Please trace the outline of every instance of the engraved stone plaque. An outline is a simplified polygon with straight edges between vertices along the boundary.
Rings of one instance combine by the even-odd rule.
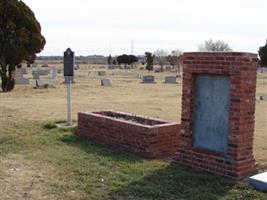
[[[74,76],[74,52],[70,50],[72,49],[68,48],[64,53],[64,76],[72,76],[70,77]]]
[[[230,80],[229,76],[211,75],[198,75],[195,79],[194,104],[194,121],[193,136],[194,138],[193,143],[194,147],[223,153],[227,153],[227,148],[228,128],[230,96]]]

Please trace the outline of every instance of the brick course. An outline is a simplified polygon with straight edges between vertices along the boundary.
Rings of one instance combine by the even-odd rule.
[[[145,125],[108,116],[102,113],[109,112],[116,114],[131,116],[130,114],[120,112],[110,111],[102,111],[98,112],[78,112],[78,129],[76,133],[78,135],[102,143],[120,150],[132,153],[148,158],[162,158],[173,155],[176,151],[178,147],[178,140],[180,125],[174,122],[169,122],[157,119],[148,119],[155,125]],[[137,116],[138,118],[147,120],[147,118],[142,116]]]
[[[242,179],[248,176],[253,172],[255,163],[253,155],[253,141],[254,123],[255,103],[256,81],[257,64],[258,60],[256,54],[237,52],[189,52],[184,54],[182,59],[183,65],[183,84],[182,105],[181,128],[179,139],[179,145],[178,150],[175,156],[174,163],[190,166],[190,167],[207,171],[234,179]],[[194,77],[199,74],[230,75],[230,104],[229,119],[228,142],[228,149],[226,154],[218,153],[193,147],[193,134],[194,98]]]

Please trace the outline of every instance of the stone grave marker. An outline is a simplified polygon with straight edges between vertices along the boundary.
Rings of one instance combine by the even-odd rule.
[[[18,85],[28,85],[29,84],[29,80],[24,78],[20,78],[22,79],[15,79],[15,84]]]
[[[155,77],[152,75],[146,75],[141,78],[143,78],[142,83],[157,83],[155,81]]]
[[[267,101],[267,95],[262,95],[261,97],[260,95],[260,100]]]
[[[105,76],[106,75],[106,71],[98,71],[98,76]]]
[[[111,86],[111,83],[109,79],[101,79],[101,86]]]
[[[249,178],[249,184],[254,188],[258,190],[264,191],[267,192],[267,172],[263,172],[265,173],[258,174],[253,176]]]
[[[38,71],[33,71],[32,73],[34,81],[35,80],[40,78],[40,73],[39,75]]]
[[[165,79],[165,83],[172,84],[177,84],[176,77],[177,76],[166,76]]]
[[[36,79],[36,88],[39,89],[48,88],[48,84],[44,82],[46,81],[38,79],[37,81]]]
[[[56,80],[57,78],[57,73],[58,73],[56,68],[54,67],[52,67],[50,71],[50,76],[52,80]]]
[[[15,71],[15,78],[14,76],[15,80],[15,84],[18,85],[27,85],[29,84],[29,80],[23,77],[23,71],[20,69],[22,68],[18,69]]]

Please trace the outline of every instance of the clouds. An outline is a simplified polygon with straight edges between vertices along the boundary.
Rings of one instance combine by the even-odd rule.
[[[64,49],[69,46],[76,50],[76,54],[86,55],[91,54],[109,54],[109,46],[111,46],[113,54],[129,53],[131,40],[134,40],[135,49],[135,53],[140,54],[148,50],[152,51],[158,48],[164,48],[168,50],[179,48],[188,51],[196,50],[197,45],[210,38],[217,39],[221,39],[229,43],[234,50],[243,51],[257,51],[258,47],[264,43],[266,36],[266,23],[267,19],[266,14],[266,5],[265,0],[250,1],[246,0],[238,0],[234,1],[226,0],[180,0],[148,1],[137,0],[133,1],[125,0],[115,0],[111,1],[105,0],[91,1],[79,0],[73,1],[67,0],[47,1],[28,0],[24,0],[33,10],[42,26],[43,33],[48,41],[42,55],[56,55],[61,54]]]

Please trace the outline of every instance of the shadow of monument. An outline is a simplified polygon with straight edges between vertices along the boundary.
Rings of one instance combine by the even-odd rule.
[[[198,171],[194,171],[189,168],[171,165],[168,166],[159,170],[155,171],[149,175],[144,177],[137,181],[131,183],[125,186],[118,190],[111,193],[107,196],[101,199],[104,200],[142,200],[146,199],[150,200],[154,200],[158,199],[163,200],[193,199],[202,200],[217,199],[222,197],[226,195],[229,190],[234,186],[234,182],[227,179],[216,176],[203,172]]]
[[[105,157],[110,157],[112,160],[117,161],[130,163],[134,163],[142,160],[140,159],[143,159],[139,157],[134,155],[119,151],[115,149],[102,144],[97,143],[93,141],[78,137],[78,136],[71,134],[73,135],[64,135],[58,139],[66,144],[71,146],[75,148],[79,148],[81,149],[88,154],[93,154]]]

